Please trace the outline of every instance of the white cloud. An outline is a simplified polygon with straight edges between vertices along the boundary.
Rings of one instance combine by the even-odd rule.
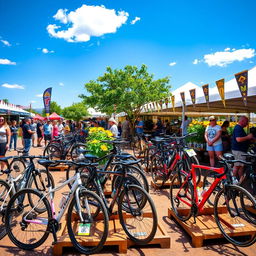
[[[135,17],[135,19],[131,21],[131,23],[133,26],[136,22],[141,20],[141,18],[139,17]]]
[[[3,44],[7,46],[11,46],[11,44],[6,40],[0,40]]]
[[[195,65],[196,65],[201,62],[200,61],[199,59],[195,59],[192,63]]]
[[[60,82],[59,85],[60,86],[64,86],[64,83]]]
[[[35,100],[31,100],[30,103],[36,103],[36,101]]]
[[[41,94],[34,95],[37,97],[43,97],[43,93]]]
[[[46,48],[43,48],[42,51],[44,54],[50,53],[54,53],[54,51],[52,49],[51,51]]]
[[[0,64],[5,65],[16,65],[16,62],[13,62],[8,59],[0,59]]]
[[[204,55],[204,62],[208,64],[210,66],[217,66],[224,67],[236,61],[242,61],[245,59],[249,59],[254,57],[255,55],[255,50],[253,49],[247,49],[231,50],[229,49],[228,51],[218,52],[213,53]]]
[[[168,64],[170,65],[168,66],[174,66],[178,63],[174,62],[172,62]]]
[[[24,89],[24,86],[16,84],[11,84],[5,83],[1,85],[3,87],[13,89]]]
[[[61,23],[66,25],[59,26],[55,24],[51,24],[47,26],[47,30],[50,35],[56,38],[61,38],[69,42],[86,42],[90,40],[91,36],[101,37],[105,34],[110,33],[115,33],[119,27],[126,23],[129,15],[127,12],[121,11],[116,12],[114,9],[108,9],[103,6],[93,6],[83,5],[74,11],[67,13],[68,9],[59,9],[53,17]]]
[[[226,47],[224,51],[230,51],[230,48],[228,46],[227,49]]]

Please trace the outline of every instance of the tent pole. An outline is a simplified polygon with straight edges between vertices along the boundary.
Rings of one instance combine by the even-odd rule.
[[[185,115],[185,106],[183,102],[182,104],[182,124],[184,127]],[[182,136],[184,136],[184,129],[182,126]]]

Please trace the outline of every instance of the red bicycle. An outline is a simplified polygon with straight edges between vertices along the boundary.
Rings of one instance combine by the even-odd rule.
[[[182,221],[187,221],[192,215],[196,222],[196,217],[203,209],[208,199],[220,184],[223,183],[215,198],[214,203],[214,216],[217,224],[224,237],[230,242],[235,245],[244,247],[252,245],[256,240],[256,202],[253,196],[243,188],[237,185],[232,184],[232,171],[231,164],[237,162],[241,162],[245,164],[250,164],[246,162],[237,160],[230,160],[230,154],[225,154],[225,157],[220,162],[225,166],[220,168],[214,168],[206,166],[192,164],[191,172],[189,173],[182,170],[175,174],[171,181],[170,190],[170,195],[171,205],[174,212],[178,219]],[[199,193],[196,183],[196,168],[200,168],[202,170],[210,170],[215,173],[214,179],[211,185],[203,191]],[[242,237],[235,235],[239,235],[246,230],[247,235]]]

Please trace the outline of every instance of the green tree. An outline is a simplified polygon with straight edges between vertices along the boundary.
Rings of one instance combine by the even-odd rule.
[[[125,112],[133,125],[138,116],[140,115],[144,104],[154,101],[157,101],[165,98],[169,95],[170,85],[168,85],[169,81],[169,77],[165,77],[160,79],[154,80],[154,76],[148,73],[146,65],[143,65],[139,68],[135,66],[126,65],[124,69],[112,69],[111,67],[107,67],[106,72],[95,81],[92,80],[85,84],[85,89],[89,92],[90,96],[82,94],[80,96],[86,104],[105,113],[110,114],[114,112],[120,113],[121,112]]]
[[[52,114],[54,112],[58,114],[59,115],[61,115],[62,114],[62,110],[61,106],[56,103],[58,102],[52,101],[51,100],[50,107],[50,114]],[[43,109],[42,114],[44,116],[46,115],[45,110],[46,109]]]
[[[84,103],[80,102],[81,103],[74,103],[70,106],[69,107],[65,107],[62,112],[63,116],[67,119],[71,119],[76,121],[80,121],[83,118],[89,115],[89,114],[86,107]]]
[[[9,100],[7,99],[3,99],[2,101],[7,104],[9,103]]]

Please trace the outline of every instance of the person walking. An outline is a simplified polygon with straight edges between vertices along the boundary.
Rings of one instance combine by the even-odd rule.
[[[44,134],[45,146],[47,146],[47,144],[50,140],[51,142],[52,136],[52,125],[50,119],[49,121],[48,119],[46,124],[44,124],[43,128]]]
[[[18,128],[16,120],[13,120],[11,125],[10,127],[11,135],[10,146],[9,151],[11,151],[12,147],[12,143],[14,147],[15,152],[16,150],[17,144],[18,132]]]
[[[218,125],[217,124],[216,119],[214,116],[210,116],[209,119],[210,123],[207,127],[205,131],[205,139],[207,143],[207,149],[210,159],[210,166],[213,167],[215,166],[215,153],[218,158],[222,155],[222,153],[223,149],[221,137],[221,133],[222,131],[220,126]]]
[[[244,129],[248,124],[248,118],[245,116],[241,116],[239,119],[238,123],[234,128],[231,143],[232,154],[233,154],[236,160],[246,160],[246,157],[242,154],[246,153],[249,147],[250,141],[253,140],[253,134],[251,133],[247,135],[244,130]],[[233,175],[237,178],[239,182],[242,182],[245,177],[244,176],[244,164],[240,163],[235,163],[234,166],[233,171]]]
[[[11,136],[11,132],[9,127],[6,122],[4,117],[0,116],[0,158],[5,156],[7,150],[8,150]],[[2,176],[5,165],[5,163],[4,162],[1,162],[1,168],[0,173]]]
[[[30,118],[26,118],[25,121],[25,123],[22,128],[23,132],[24,146],[23,154],[26,156],[27,155],[29,155],[29,151],[31,147],[32,143],[32,135],[36,132],[31,129],[31,120]]]

